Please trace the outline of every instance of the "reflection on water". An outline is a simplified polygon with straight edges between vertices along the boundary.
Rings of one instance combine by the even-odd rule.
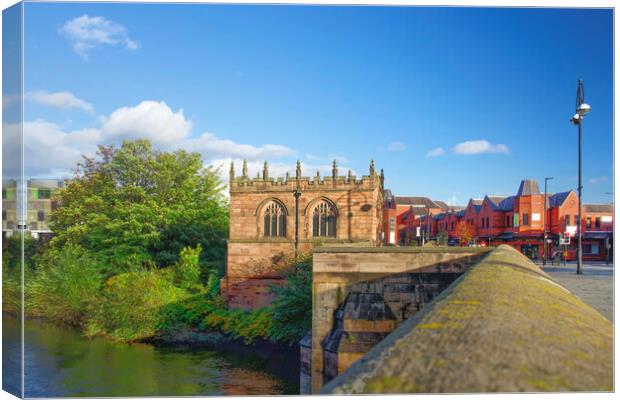
[[[60,396],[156,396],[173,395],[177,396],[202,395],[294,394],[299,392],[296,385],[268,372],[269,361],[258,357],[204,349],[172,348],[162,348],[147,344],[117,344],[104,339],[86,340],[73,330],[37,321],[27,321],[25,327],[25,393],[27,397]],[[20,330],[17,320],[5,317],[2,322],[11,329]]]

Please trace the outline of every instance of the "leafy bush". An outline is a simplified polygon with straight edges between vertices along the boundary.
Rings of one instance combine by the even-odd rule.
[[[163,318],[162,309],[166,306],[183,300],[187,295],[186,291],[174,286],[170,280],[166,278],[164,274],[154,271],[140,271],[127,273],[114,276],[106,281],[102,293],[102,300],[93,317],[88,327],[87,334],[91,336],[100,334],[108,336],[121,341],[133,341],[153,337]]]
[[[216,308],[205,317],[203,322],[205,327],[223,332],[228,334],[235,338],[242,338],[246,344],[252,344],[257,338],[270,339],[269,335],[273,318],[272,313],[270,308],[263,308],[250,311],[235,309]]]
[[[56,321],[78,326],[84,325],[95,304],[99,301],[99,291],[101,283],[101,275],[96,261],[91,254],[77,246],[69,245],[58,251],[50,251],[42,260],[35,275],[26,281],[26,311],[27,315],[44,316]]]
[[[175,285],[185,289],[201,289],[200,280],[200,274],[201,272],[199,264],[199,260],[202,249],[202,247],[199,243],[195,249],[190,247],[185,247],[181,250],[179,260],[174,266],[174,281]]]
[[[293,343],[297,342],[311,329],[312,291],[312,259],[310,255],[304,255],[297,261],[293,262],[292,266],[285,274],[286,282],[282,287],[276,286],[271,287],[271,291],[275,294],[275,298],[271,306],[271,311],[273,319],[269,331],[269,336],[273,341]]]

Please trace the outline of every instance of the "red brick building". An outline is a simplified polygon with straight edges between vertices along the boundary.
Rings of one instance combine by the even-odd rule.
[[[390,190],[384,190],[384,197],[383,222],[383,243],[386,245],[396,245],[405,243],[408,239],[400,233],[406,233],[406,227],[413,223],[413,221],[425,215],[435,215],[449,210],[450,208],[446,203],[439,201],[434,201],[427,197],[403,196],[394,196]]]
[[[576,231],[578,220],[578,196],[572,191],[548,194],[546,199],[535,180],[522,180],[516,194],[512,196],[486,196],[482,199],[471,199],[463,210],[454,209],[436,213],[425,213],[415,219],[415,212],[407,211],[400,214],[399,218],[403,223],[399,235],[405,239],[402,244],[409,244],[413,241],[420,243],[425,236],[432,240],[441,237],[448,237],[448,244],[458,243],[457,227],[459,223],[467,224],[469,230],[473,235],[473,244],[485,245],[510,244],[529,257],[534,259],[542,257],[544,227],[546,226],[548,242],[547,259],[559,252],[563,252],[569,260],[576,258]],[[612,257],[613,225],[613,204],[584,204],[582,210],[583,260],[605,260]],[[571,235],[571,244],[562,248],[559,243],[560,235]],[[545,216],[545,201],[547,210]]]

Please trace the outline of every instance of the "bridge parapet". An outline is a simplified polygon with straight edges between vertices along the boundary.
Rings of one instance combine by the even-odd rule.
[[[352,393],[448,393],[543,391],[613,391],[613,334],[611,322],[594,309],[556,283],[538,267],[511,247],[503,245],[496,249],[457,280],[420,312],[402,324],[343,373],[326,385],[320,392],[337,394]]]
[[[318,392],[326,381],[349,366],[366,352],[365,348],[376,343],[392,330],[386,331],[383,327],[389,325],[396,326],[421,309],[423,305],[444,289],[457,277],[491,250],[483,248],[435,247],[402,248],[390,247],[320,247],[313,250],[313,311],[311,349],[302,346],[302,359],[311,360],[311,366],[305,366],[304,370],[311,369],[311,383],[302,375],[302,393]],[[356,297],[365,301],[354,301],[353,308],[374,307],[388,307],[392,314],[394,323],[388,321],[367,323],[363,321],[362,312],[358,313],[359,319],[353,321],[353,315],[346,316],[340,321],[333,318],[350,293],[377,293],[379,298]],[[311,358],[306,355],[306,351],[311,351]],[[311,342],[309,336],[305,342]],[[331,365],[335,361],[340,365]]]

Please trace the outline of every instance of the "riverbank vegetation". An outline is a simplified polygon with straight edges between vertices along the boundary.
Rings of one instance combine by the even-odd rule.
[[[311,260],[307,255],[288,262],[282,271],[286,278],[284,286],[272,288],[275,301],[271,306],[252,311],[229,309],[219,294],[219,281],[223,274],[225,240],[228,234],[228,208],[218,170],[204,166],[199,155],[183,151],[161,152],[153,149],[148,141],[123,142],[120,148],[100,146],[96,158],[87,158],[77,167],[76,175],[57,196],[59,206],[51,215],[50,224],[55,236],[46,244],[24,237],[25,260],[24,303],[26,316],[41,317],[79,328],[86,336],[103,336],[126,342],[174,337],[175,333],[188,330],[220,332],[249,343],[259,338],[275,342],[292,343],[298,341],[310,328],[311,291]],[[19,250],[21,239],[16,235],[3,242],[3,310],[15,313],[20,311],[21,279]]]

